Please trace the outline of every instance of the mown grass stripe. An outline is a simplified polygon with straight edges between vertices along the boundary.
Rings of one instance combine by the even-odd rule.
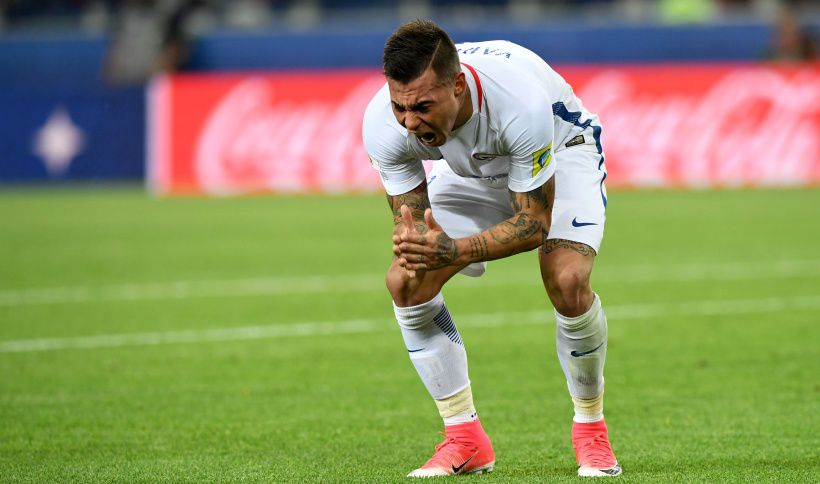
[[[389,317],[382,319],[362,319],[339,321],[306,322],[282,325],[264,325],[217,329],[95,335],[78,337],[32,339],[0,342],[0,353],[19,353],[71,349],[88,349],[130,346],[152,346],[166,344],[220,342],[287,337],[299,337],[387,331],[391,328]],[[624,320],[668,316],[707,316],[777,312],[811,311],[820,309],[820,294],[813,295],[777,298],[721,300],[618,305],[605,307],[610,320]],[[502,312],[486,314],[469,314],[458,316],[459,324],[467,327],[518,326],[544,323],[552,318],[546,307],[543,311],[511,312]]]
[[[0,306],[12,306],[90,303],[112,301],[130,301],[271,295],[312,294],[340,291],[384,291],[382,274],[359,274],[355,275],[331,275],[251,278],[114,284],[106,286],[73,286],[0,290]],[[596,282],[613,283],[678,282],[709,280],[723,281],[805,277],[820,278],[820,260],[785,260],[766,263],[757,262],[737,262],[717,264],[691,264],[668,266],[651,265],[604,268],[597,269],[594,275]],[[522,279],[515,274],[509,274],[511,280],[483,279],[481,283],[489,286],[514,284],[516,280]]]

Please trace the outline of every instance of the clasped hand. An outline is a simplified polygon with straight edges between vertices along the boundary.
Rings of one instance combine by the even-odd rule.
[[[427,228],[426,233],[421,233],[416,229],[410,208],[403,204],[400,209],[402,218],[401,228],[393,235],[393,251],[397,258],[398,265],[404,267],[413,278],[416,271],[437,269],[454,263],[458,256],[455,241],[449,237],[434,219],[430,208],[426,209],[424,215],[424,222]]]

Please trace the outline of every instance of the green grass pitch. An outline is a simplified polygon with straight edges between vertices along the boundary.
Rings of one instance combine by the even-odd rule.
[[[404,475],[427,459],[441,436],[438,414],[408,360],[382,279],[390,258],[390,216],[383,196],[156,200],[136,189],[8,190],[0,194],[0,482],[405,482]],[[613,446],[625,471],[619,482],[820,482],[820,189],[705,192],[613,192],[609,201],[607,235],[592,279],[609,315],[606,410]],[[462,478],[472,482],[578,482],[569,439],[571,405],[554,350],[554,321],[538,275],[534,252],[492,263],[481,280],[457,276],[445,290],[446,301],[466,343],[477,409],[498,453],[495,473]]]

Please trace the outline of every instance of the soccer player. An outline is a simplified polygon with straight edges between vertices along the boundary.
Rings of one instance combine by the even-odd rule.
[[[575,409],[571,434],[580,476],[616,476],[622,472],[611,448],[603,413],[604,367],[608,323],[599,298],[590,287],[590,273],[603,236],[606,203],[604,158],[600,140],[601,129],[597,116],[586,110],[565,80],[533,52],[505,40],[455,45],[446,33],[432,21],[416,20],[401,26],[387,41],[382,58],[387,82],[367,106],[363,124],[364,144],[374,167],[380,172],[394,218],[394,258],[385,280],[394,303],[394,311],[411,361],[438,408],[445,425],[445,440],[436,447],[434,455],[408,477],[426,477],[492,471],[495,461],[494,450],[480,422],[473,401],[464,344],[441,293],[442,286],[457,273],[480,277],[489,261],[538,248],[541,277],[555,312],[558,355]],[[420,160],[436,160],[428,179]]]

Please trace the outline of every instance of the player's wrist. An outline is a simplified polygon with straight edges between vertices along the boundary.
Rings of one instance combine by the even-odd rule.
[[[453,265],[466,265],[476,261],[471,258],[469,251],[469,243],[468,238],[458,238],[453,240],[456,256]]]
[[[485,239],[479,235],[474,235],[472,236],[456,239],[455,239],[457,254],[457,260],[455,261],[457,265],[467,265],[473,263],[486,261],[487,254]],[[483,247],[486,250],[479,250]]]

